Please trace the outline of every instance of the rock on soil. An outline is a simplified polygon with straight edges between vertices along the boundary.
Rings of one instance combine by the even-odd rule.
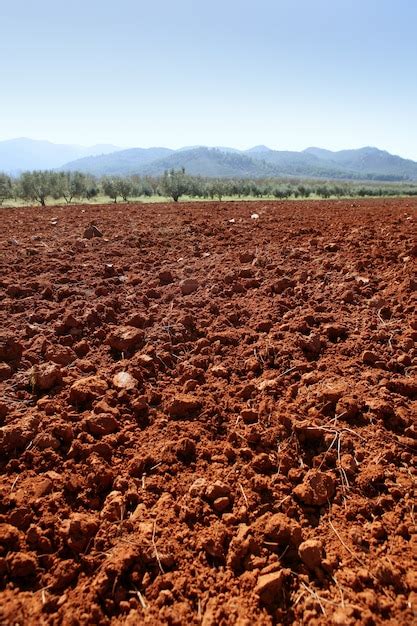
[[[107,382],[95,376],[91,376],[89,377],[81,378],[72,385],[70,391],[70,402],[75,406],[87,404],[103,396],[108,388]]]
[[[12,376],[13,372],[13,370],[9,364],[5,363],[0,363],[0,382],[6,380]]]
[[[76,353],[68,346],[57,346],[49,346],[45,352],[45,359],[46,359],[55,363],[62,366],[66,366],[73,362],[77,357]]]
[[[7,363],[19,362],[22,356],[23,349],[21,343],[18,342],[13,336],[5,334],[0,334],[0,361],[3,361]]]
[[[176,396],[167,402],[167,411],[170,416],[177,419],[187,418],[191,416],[198,411],[201,407],[201,401],[196,397],[192,395],[188,394],[177,394]]]
[[[92,435],[99,437],[111,434],[117,430],[119,425],[117,420],[114,415],[105,413],[99,413],[97,414],[93,413],[86,421],[88,430]]]
[[[30,383],[34,390],[46,391],[57,385],[62,384],[62,373],[60,367],[54,363],[45,363],[38,365],[34,365],[30,371]]]
[[[139,328],[137,328],[130,326],[122,326],[112,330],[109,334],[106,341],[111,348],[120,352],[130,352],[138,347],[144,341],[144,331]]]
[[[268,514],[257,520],[256,525],[265,535],[268,539],[281,545],[286,545],[290,544],[296,547],[302,542],[302,530],[298,522],[290,518],[286,515],[282,513],[276,513],[269,517]]]
[[[332,476],[324,472],[316,470],[309,470],[302,483],[294,488],[294,493],[305,505],[321,506],[330,502],[335,492],[335,483]]]
[[[84,231],[83,236],[86,239],[91,239],[97,237],[103,237],[103,233],[100,231],[98,227],[92,224],[92,225],[88,226]]]
[[[130,373],[123,371],[117,373],[113,378],[112,382],[114,387],[118,389],[132,390],[137,387],[137,381]]]
[[[188,278],[181,281],[180,280],[180,285],[181,293],[184,295],[189,295],[198,290],[199,284],[197,280],[192,278]]]
[[[159,280],[162,285],[167,285],[173,282],[174,282],[174,277],[171,271],[169,270],[162,270],[159,274],[158,276]]]
[[[314,539],[310,539],[300,544],[299,549],[300,558],[307,567],[308,569],[313,570],[321,565],[323,557],[323,547],[322,543],[318,540]]]
[[[20,420],[16,423],[6,425],[0,428],[0,453],[5,458],[15,450],[20,450],[30,444],[38,433],[40,420],[39,417],[33,416],[28,416]]]
[[[279,600],[279,595],[282,591],[285,578],[284,573],[281,569],[280,571],[263,574],[259,576],[255,589],[256,593],[259,595],[260,599],[264,604],[269,605],[278,604]]]
[[[94,515],[87,513],[72,513],[69,519],[65,520],[62,524],[60,531],[66,543],[70,549],[79,552],[83,551],[91,539],[96,533],[99,527],[98,521]]]

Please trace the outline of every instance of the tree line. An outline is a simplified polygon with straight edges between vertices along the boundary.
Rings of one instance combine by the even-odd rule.
[[[255,180],[247,179],[204,178],[188,175],[183,169],[166,171],[161,177],[119,176],[107,176],[99,178],[79,172],[34,171],[24,172],[17,178],[0,173],[0,204],[9,201],[21,200],[28,203],[38,203],[44,207],[48,201],[63,200],[68,203],[99,198],[106,196],[113,202],[152,197],[170,198],[176,202],[182,197],[207,199],[240,198],[248,197],[281,199],[319,197],[323,198],[346,197],[417,195],[417,184],[395,183],[391,184],[371,182],[364,184],[350,182],[314,180],[303,181],[299,179],[289,178]]]

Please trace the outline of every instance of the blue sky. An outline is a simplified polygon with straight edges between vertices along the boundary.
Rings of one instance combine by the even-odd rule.
[[[0,42],[0,139],[24,136],[60,142],[89,144],[108,142],[123,146],[144,146],[227,145],[242,148],[262,143],[278,149],[301,149],[313,145],[334,149],[374,145],[417,160],[417,2],[413,0],[175,0],[111,0],[0,0],[1,37]]]

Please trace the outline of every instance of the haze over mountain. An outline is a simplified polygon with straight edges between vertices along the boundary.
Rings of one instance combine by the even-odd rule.
[[[300,151],[273,150],[262,144],[243,151],[228,147],[209,148],[204,146],[185,147],[175,150],[163,147],[118,149],[114,146],[105,144],[88,147],[54,143],[21,138],[0,142],[0,170],[15,174],[23,170],[42,169],[56,169],[89,173],[96,176],[136,174],[154,176],[163,174],[166,170],[184,168],[188,174],[209,177],[249,177],[254,178],[288,176],[304,178],[322,178],[393,181],[417,181],[417,162],[394,155],[374,147],[336,151],[313,147]]]
[[[55,144],[48,141],[39,140],[35,140],[27,138],[17,138],[9,140],[0,141],[0,171],[4,171],[11,174],[15,174],[21,171],[37,169],[49,169],[58,168],[68,162],[84,156],[101,155],[120,150],[117,146],[106,144],[99,144],[89,147],[77,145],[59,144]]]

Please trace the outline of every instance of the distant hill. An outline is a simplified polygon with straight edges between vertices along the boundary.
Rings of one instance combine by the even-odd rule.
[[[117,146],[102,144],[88,147],[76,145],[56,144],[46,141],[27,139],[29,138],[19,138],[10,140],[0,141],[0,171],[4,171],[11,174],[15,174],[21,171],[37,169],[49,169],[58,168],[69,161],[88,155],[101,155],[119,150]]]
[[[365,147],[357,150],[345,150],[334,152],[317,148],[308,148],[304,153],[318,158],[334,164],[334,166],[349,171],[373,173],[375,176],[392,177],[400,177],[417,180],[417,163],[409,159],[405,159],[374,147]]]
[[[273,168],[266,163],[258,162],[239,152],[224,152],[220,149],[201,147],[185,151],[178,151],[165,158],[149,164],[141,170],[141,173],[146,175],[158,175],[162,174],[167,170],[184,168],[188,174],[197,176],[216,177],[266,177],[275,175]]]
[[[29,169],[54,169],[80,171],[98,176],[107,175],[161,175],[165,170],[185,168],[188,174],[209,177],[280,177],[396,181],[417,181],[417,162],[371,147],[350,150],[332,151],[312,146],[301,152],[293,151],[273,150],[264,145],[259,145],[247,150],[239,150],[227,147],[210,148],[203,146],[186,147],[175,150],[163,147],[119,149],[108,145],[86,147],[74,145],[61,145],[27,139],[16,139],[0,142],[0,171],[15,173]]]
[[[143,170],[144,166],[153,162],[157,162],[162,159],[170,156],[174,151],[167,148],[133,148],[99,156],[91,156],[76,160],[68,163],[59,169],[70,171],[79,171],[88,173],[99,176],[104,175],[124,175],[137,173]]]
[[[341,168],[335,165],[322,161],[319,157],[305,152],[287,151],[276,151],[260,146],[259,148],[250,150],[245,153],[255,159],[261,160],[273,167],[275,171],[281,175],[303,177],[333,177],[340,178],[342,174]]]
[[[264,145],[257,145],[245,151],[246,154],[251,155],[265,154],[266,153],[273,152],[273,150],[268,147]]]
[[[307,178],[323,178],[369,180],[417,180],[417,163],[374,148],[365,148],[335,152],[318,148],[309,148],[301,152],[291,151],[277,151],[262,145],[242,151],[230,148],[210,148],[199,146],[170,150],[166,148],[131,149],[100,156],[84,158],[64,165],[61,169],[79,170],[97,175],[120,175],[136,173],[142,175],[161,175],[165,170],[183,168],[191,175],[199,175],[209,177],[251,177],[256,178],[280,176]]]

